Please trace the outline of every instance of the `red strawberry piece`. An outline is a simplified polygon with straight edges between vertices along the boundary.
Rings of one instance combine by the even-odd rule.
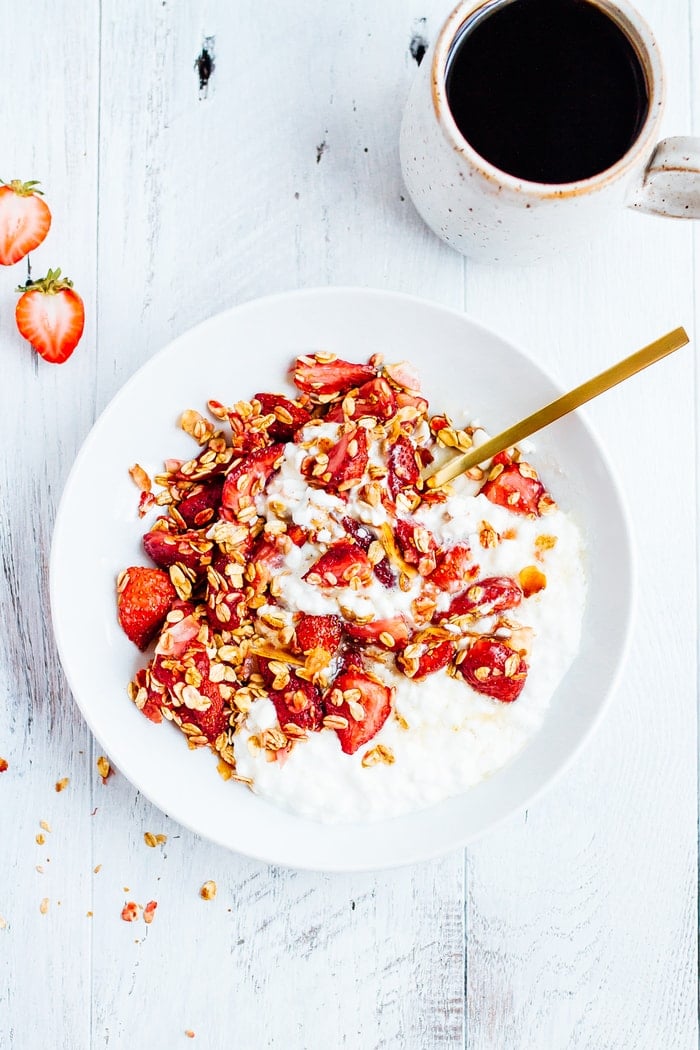
[[[377,539],[377,535],[364,524],[350,517],[345,517],[340,520],[347,534],[353,538],[364,551],[368,551],[373,541]],[[378,581],[388,589],[396,585],[396,577],[386,554],[374,567],[374,573]]]
[[[288,684],[281,690],[269,689],[269,696],[274,705],[280,725],[284,730],[284,726],[291,723],[305,730],[316,731],[321,728],[323,716],[320,690],[310,682],[302,679],[291,672]]]
[[[74,350],[82,335],[85,317],[83,300],[73,289],[73,282],[61,276],[61,270],[49,271],[44,279],[29,282],[16,290],[23,293],[17,303],[15,313],[16,322],[19,332],[47,362],[59,364],[65,362]]]
[[[153,674],[179,703],[173,705],[183,723],[188,722],[198,727],[210,743],[228,727],[228,717],[218,683],[212,682],[210,678],[211,664],[204,644],[196,637],[189,640],[185,648],[176,656],[172,653],[162,654],[157,652],[153,666]],[[195,686],[186,679],[187,670],[193,668],[200,677],[199,684]],[[202,698],[210,703],[204,710],[198,709],[202,704]],[[195,706],[189,706],[193,700]]]
[[[542,498],[546,496],[546,490],[533,469],[526,463],[510,463],[495,477],[486,482],[481,491],[492,503],[505,507],[518,514],[540,516],[541,512],[540,505]]]
[[[260,538],[250,557],[247,571],[251,572],[252,565],[252,579],[246,578],[251,585],[256,594],[260,595],[265,591],[273,577],[284,564],[284,555],[276,541]]]
[[[268,393],[257,393],[254,398],[260,402],[262,415],[275,415],[275,420],[267,429],[268,435],[275,441],[285,442],[293,439],[296,432],[310,420],[311,416],[307,409],[296,401],[292,401],[280,394]]]
[[[293,523],[288,526],[286,534],[295,546],[300,547],[306,543],[310,534],[308,530],[299,525]]]
[[[350,586],[353,579],[357,579],[363,587],[369,585],[372,579],[372,566],[366,554],[356,543],[349,541],[340,541],[333,546],[313,564],[303,578],[311,583],[329,587],[341,587]]]
[[[222,494],[222,515],[232,521],[242,510],[253,505],[254,496],[262,491],[270,477],[280,465],[284,452],[284,444],[276,444],[267,448],[259,449],[246,456],[233,467],[225,478]]]
[[[454,643],[449,640],[443,640],[432,644],[426,643],[422,644],[416,668],[413,661],[408,661],[402,653],[397,657],[397,666],[409,677],[415,681],[419,681],[447,666],[454,654]]]
[[[132,566],[122,574],[119,581],[117,605],[119,622],[127,636],[143,651],[161,627],[177,595],[167,574],[158,569],[136,566]]]
[[[208,524],[217,517],[220,504],[223,486],[223,479],[219,478],[202,485],[181,501],[177,508],[187,525],[192,528],[201,527]]]
[[[246,617],[247,611],[243,590],[229,586],[227,580],[222,586],[216,587],[209,586],[206,605],[206,614],[209,625],[215,631],[233,631],[237,629]]]
[[[351,363],[336,358],[332,360],[319,360],[318,354],[297,358],[294,371],[294,383],[299,389],[316,397],[323,395],[345,393],[354,387],[358,387],[376,377],[376,369],[370,365]]]
[[[421,380],[418,373],[410,362],[404,361],[398,362],[386,365],[384,369],[385,375],[401,390],[415,394],[419,393],[421,386]]]
[[[304,614],[296,627],[296,634],[297,646],[301,652],[306,653],[317,648],[321,648],[332,654],[336,652],[340,644],[342,636],[342,623],[339,617],[331,615],[308,615]]]
[[[427,579],[443,592],[456,593],[465,589],[478,573],[478,566],[473,563],[471,551],[467,545],[457,544],[455,546],[437,555],[437,566]]]
[[[363,428],[357,427],[340,436],[328,455],[328,465],[322,477],[309,477],[309,483],[315,486],[319,486],[331,492],[341,493],[355,486],[363,477],[368,461],[367,435]]]
[[[387,421],[396,413],[397,405],[395,393],[384,378],[376,378],[362,385],[352,399],[354,404],[350,413],[350,418],[358,420],[364,417],[373,417],[380,421]]]
[[[431,533],[417,522],[406,519],[397,519],[395,525],[395,538],[400,551],[407,563],[413,565],[420,565],[423,558],[433,562],[428,571],[435,570],[437,544]]]
[[[159,655],[168,660],[178,660],[185,654],[199,634],[202,625],[199,619],[194,615],[194,607],[189,603],[177,601],[173,603],[171,612],[183,612],[182,618],[173,622],[172,618],[167,621],[156,646],[156,659],[154,670],[160,682],[167,686],[168,681],[162,677],[158,659]]]
[[[340,675],[324,698],[327,714],[345,718],[348,723],[347,728],[336,729],[341,748],[345,754],[353,754],[375,736],[383,726],[391,712],[393,690],[368,674],[352,669]],[[345,698],[338,706],[332,701],[351,691],[352,703]]]
[[[425,398],[415,395],[405,391],[397,391],[396,396],[397,408],[411,407],[416,409],[420,416],[426,415],[429,407],[428,402]]]
[[[41,196],[37,180],[24,183],[20,180],[14,180],[8,184],[0,184],[0,265],[13,265],[41,244],[48,233],[51,223],[51,212]]]
[[[512,649],[503,642],[491,637],[482,637],[468,650],[464,659],[459,666],[459,670],[467,682],[478,692],[505,703],[514,702],[522,691],[528,671],[528,665],[519,653]]]
[[[452,601],[447,612],[441,618],[471,614],[486,616],[506,611],[519,605],[523,596],[521,588],[515,580],[509,577],[491,577],[480,580],[473,584],[463,593],[456,596]]]
[[[401,433],[390,449],[387,460],[388,472],[388,484],[391,495],[395,499],[399,492],[412,488],[420,478],[420,469],[416,457],[415,447],[408,437]]]
[[[366,624],[346,623],[345,630],[350,637],[358,641],[374,643],[391,650],[405,645],[409,638],[409,631],[405,621],[401,616],[391,618],[379,619]]]
[[[137,704],[144,716],[156,724],[160,724],[163,718],[162,707],[171,707],[171,703],[163,685],[153,679],[151,673],[153,662],[147,668],[139,669],[134,678],[134,683],[137,689]],[[142,690],[145,690],[146,697],[144,702]]]
[[[162,568],[168,568],[177,563],[198,571],[203,571],[212,559],[212,543],[204,538],[202,534],[195,530],[178,533],[172,533],[165,529],[153,529],[144,535],[143,544],[145,551],[154,562]]]
[[[205,710],[187,710],[187,719],[197,726],[210,743],[214,742],[219,735],[227,729],[229,722],[229,716],[221,693],[219,684],[211,681],[209,677],[210,665],[207,655],[203,653],[200,659],[196,663],[203,675],[199,693],[210,701],[210,706]],[[183,713],[181,708],[179,713]]]

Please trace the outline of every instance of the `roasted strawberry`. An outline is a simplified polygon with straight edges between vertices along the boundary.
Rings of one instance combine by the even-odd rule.
[[[283,730],[286,724],[292,724],[309,731],[316,731],[321,728],[323,713],[320,690],[310,682],[302,679],[295,674],[291,672],[288,684],[283,689],[277,690],[269,688],[269,696],[274,705],[280,725]]]
[[[408,437],[401,434],[392,445],[387,458],[389,491],[394,499],[400,492],[412,489],[420,479],[420,470],[416,455],[415,447]]]
[[[150,531],[143,536],[143,548],[151,559],[162,568],[168,568],[173,565],[180,564],[201,573],[211,563],[213,544],[198,531],[192,530],[177,534],[161,528]]]
[[[282,566],[284,562],[284,554],[277,542],[273,539],[267,539],[261,536],[252,552],[246,572],[246,579],[251,585],[255,593],[259,595],[264,593],[275,574]]]
[[[342,751],[348,754],[353,754],[361,747],[372,739],[383,726],[391,712],[393,690],[386,686],[377,679],[360,671],[352,669],[338,676],[325,698],[326,713],[345,719],[348,723],[347,728],[336,728]]]
[[[444,592],[452,594],[457,593],[465,589],[478,573],[478,566],[473,563],[470,548],[464,544],[457,544],[451,548],[437,553],[437,566],[428,577],[428,581]]]
[[[418,566],[421,575],[428,576],[436,568],[436,553],[438,548],[434,537],[425,527],[414,521],[406,519],[397,519],[395,525],[395,536],[397,545],[406,563]]]
[[[433,642],[425,641],[419,644],[419,653],[412,652],[410,659],[404,652],[398,655],[396,661],[398,667],[405,675],[413,680],[418,681],[446,667],[454,654],[454,643],[449,640],[438,640]]]
[[[224,579],[220,585],[214,587],[210,584],[207,592],[206,609],[207,620],[211,628],[216,631],[234,631],[240,626],[247,614],[247,608],[244,598],[243,589],[230,586],[229,581]]]
[[[223,478],[217,478],[200,486],[178,504],[177,509],[188,526],[192,528],[202,527],[217,517],[222,495],[223,483]]]
[[[367,432],[360,426],[349,430],[340,436],[328,455],[328,463],[325,471],[321,477],[309,476],[308,479],[310,484],[334,493],[342,493],[357,485],[363,476],[368,462]]]
[[[385,423],[396,413],[397,404],[394,392],[384,378],[376,378],[363,384],[351,398],[346,398],[342,404],[337,404],[324,418],[329,422],[341,422],[345,419],[359,420],[365,417],[371,417]]]
[[[352,581],[357,580],[360,586],[368,586],[372,580],[372,566],[366,554],[356,543],[349,541],[340,541],[333,546],[312,565],[303,578],[314,584],[330,587],[341,587],[352,586]]]
[[[202,681],[198,690],[202,697],[210,702],[208,707],[204,710],[194,709],[187,711],[187,720],[197,726],[210,743],[214,742],[218,736],[228,728],[229,716],[221,691],[219,683],[212,682],[209,676],[211,664],[205,654],[200,660],[196,662],[202,674]]]
[[[222,516],[232,521],[242,511],[254,505],[254,497],[263,490],[269,478],[280,465],[284,452],[285,446],[279,443],[266,448],[260,449],[247,455],[232,468],[226,477],[222,493]]]
[[[137,645],[143,651],[160,629],[177,595],[168,575],[159,569],[136,566],[132,566],[122,573],[118,582],[118,619],[127,637]]]
[[[159,725],[163,721],[162,707],[172,707],[168,694],[163,686],[152,680],[150,666],[136,672],[133,684],[135,686],[134,701],[146,718]]]
[[[353,623],[349,622],[345,624],[346,633],[352,638],[358,641],[377,644],[389,650],[398,649],[408,641],[409,631],[405,621],[400,615],[392,618],[378,619],[365,624]]]
[[[302,547],[307,542],[310,534],[308,530],[301,526],[293,523],[288,526],[286,534],[295,546]]]
[[[297,358],[294,370],[294,383],[301,390],[317,398],[323,395],[344,393],[354,387],[358,387],[376,377],[376,369],[370,365],[350,363],[336,358],[331,355],[310,355]]]
[[[513,579],[509,577],[490,577],[478,581],[472,585],[463,593],[456,596],[452,601],[447,612],[442,618],[472,614],[480,616],[486,616],[505,611],[515,607],[520,604],[523,594],[519,584]]]
[[[492,503],[505,507],[518,514],[538,516],[542,513],[542,500],[551,502],[544,487],[533,468],[528,463],[497,463],[481,491]],[[501,473],[496,473],[498,467],[502,467]]]
[[[520,654],[498,639],[491,637],[482,637],[473,644],[458,667],[465,680],[477,691],[505,703],[514,702],[522,691],[528,671],[528,665]]]
[[[280,394],[268,393],[257,393],[254,398],[261,403],[261,412],[265,415],[274,415],[276,420],[267,428],[267,432],[273,441],[284,442],[292,440],[297,431],[311,419],[310,413],[298,401],[292,401]]]
[[[342,636],[342,623],[339,617],[331,615],[309,615],[303,614],[296,627],[296,634],[297,646],[301,652],[306,653],[319,647],[330,653],[335,653],[340,644]]]

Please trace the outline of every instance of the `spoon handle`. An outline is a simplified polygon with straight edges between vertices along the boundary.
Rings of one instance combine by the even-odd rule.
[[[427,487],[432,489],[441,487],[462,473],[514,445],[565,415],[688,343],[689,337],[683,327],[678,327],[553,401],[484,443],[479,447],[458,455],[425,479]]]

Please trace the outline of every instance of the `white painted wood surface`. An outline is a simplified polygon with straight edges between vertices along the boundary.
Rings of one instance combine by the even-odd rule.
[[[2,0],[3,178],[41,178],[55,217],[49,240],[31,257],[34,273],[61,264],[85,297],[89,320],[81,348],[61,369],[39,363],[13,330],[14,292],[24,267],[0,273],[0,349],[3,356],[0,538],[2,542],[0,752],[10,766],[0,777],[0,1048],[138,1050],[194,1045],[213,1049],[390,1048],[394,1050],[693,1050],[697,1045],[696,424],[698,389],[692,350],[590,407],[589,413],[623,481],[638,541],[639,607],[630,660],[611,711],[595,740],[550,794],[470,849],[418,867],[377,875],[334,877],[268,869],[203,842],[154,809],[118,774],[103,787],[95,770],[96,749],[65,686],[49,628],[46,569],[52,522],[62,484],[93,419],[128,376],[166,341],[212,313],[265,292],[326,283],[351,283],[409,291],[466,310],[525,346],[566,385],[573,383],[677,323],[696,329],[698,232],[685,224],[621,214],[600,250],[531,270],[494,269],[465,263],[424,229],[402,192],[396,143],[401,109],[415,65],[408,46],[414,34],[433,39],[449,0],[284,4],[215,0],[14,4]],[[666,132],[700,131],[700,79],[697,75],[700,16],[692,0],[638,0],[659,38],[669,76]],[[124,899],[159,901],[151,927],[119,920]],[[214,37],[215,70],[201,94],[194,65],[205,37]],[[202,902],[197,889],[208,878],[219,884],[215,901]],[[143,845],[145,830],[169,836],[157,851]],[[99,527],[99,508],[86,508],[86,528]],[[66,775],[71,784],[58,795],[53,783]],[[41,819],[53,828],[37,845]]]

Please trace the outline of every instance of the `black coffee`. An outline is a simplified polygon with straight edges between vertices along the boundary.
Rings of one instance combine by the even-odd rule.
[[[448,103],[460,132],[480,155],[502,171],[530,181],[559,184],[585,179],[605,170],[623,156],[637,136],[648,112],[648,94],[642,66],[633,46],[618,25],[592,3],[581,0],[505,0],[466,22],[448,57],[446,82]]]

